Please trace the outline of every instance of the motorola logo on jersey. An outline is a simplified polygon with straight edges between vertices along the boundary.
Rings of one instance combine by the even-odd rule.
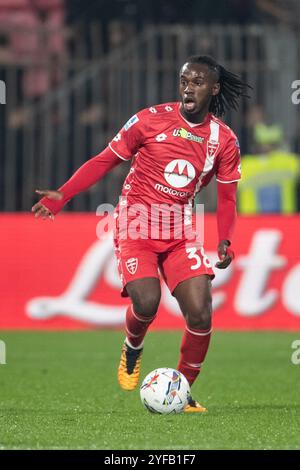
[[[195,169],[191,163],[185,160],[181,159],[172,160],[165,168],[164,175],[166,181],[172,186],[176,188],[181,188],[186,186],[194,179],[196,174]]]

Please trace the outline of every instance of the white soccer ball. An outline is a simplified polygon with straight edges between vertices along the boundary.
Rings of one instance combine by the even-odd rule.
[[[159,368],[149,373],[142,382],[140,389],[140,395],[143,405],[152,413],[164,414],[179,413],[183,411],[188,402],[188,398],[190,395],[190,387],[188,381],[182,373],[172,368]]]

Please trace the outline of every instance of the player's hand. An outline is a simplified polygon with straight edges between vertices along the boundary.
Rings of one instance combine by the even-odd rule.
[[[219,243],[218,248],[218,254],[220,261],[215,264],[216,267],[220,269],[224,269],[228,267],[234,258],[234,252],[229,248],[230,244],[231,243],[227,240],[223,240]]]
[[[46,207],[39,201],[33,206],[31,210],[35,215],[36,218],[41,217],[44,219],[49,218],[54,221],[54,216],[50,210]],[[39,195],[43,197],[46,197],[53,200],[60,200],[63,198],[63,194],[59,191],[51,190],[36,190],[35,192]]]

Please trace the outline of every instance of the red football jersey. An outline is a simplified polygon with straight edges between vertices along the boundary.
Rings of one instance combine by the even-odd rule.
[[[205,121],[199,124],[194,124],[185,120],[179,111],[180,102],[162,104],[142,110],[132,117],[128,121],[109,145],[112,151],[122,159],[127,160],[133,159],[130,171],[123,185],[122,196],[126,198],[128,206],[134,203],[151,204],[155,203],[180,204],[190,204],[199,190],[208,184],[214,174],[219,182],[227,183],[238,181],[241,177],[240,154],[239,144],[236,136],[227,125],[210,113],[206,117]]]
[[[141,214],[139,220],[143,223],[143,217],[147,215],[147,220],[144,224],[149,234],[149,226],[154,229],[150,238],[156,238],[157,230],[159,231],[158,239],[169,230],[173,237],[175,232],[181,237],[183,226],[187,231],[187,226],[191,225],[191,207],[196,193],[208,184],[214,174],[219,182],[228,183],[240,180],[240,152],[237,138],[230,128],[210,113],[206,117],[203,123],[197,124],[190,123],[184,119],[180,112],[180,102],[162,104],[140,111],[129,120],[109,144],[112,151],[122,159],[127,160],[133,159],[131,168],[123,186],[120,206],[132,207],[134,205],[142,205]],[[161,228],[162,223],[169,217],[170,222],[168,229]],[[127,210],[127,220],[135,217],[136,213],[129,215]],[[152,210],[159,204],[160,210]],[[140,228],[140,232],[146,231]]]

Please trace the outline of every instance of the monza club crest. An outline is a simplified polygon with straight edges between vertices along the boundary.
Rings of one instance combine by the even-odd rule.
[[[219,142],[213,141],[208,141],[207,144],[207,153],[209,157],[215,157],[216,154],[219,147]]]
[[[134,275],[136,273],[138,265],[138,259],[136,258],[131,258],[127,260],[125,264],[128,271],[131,275]]]

